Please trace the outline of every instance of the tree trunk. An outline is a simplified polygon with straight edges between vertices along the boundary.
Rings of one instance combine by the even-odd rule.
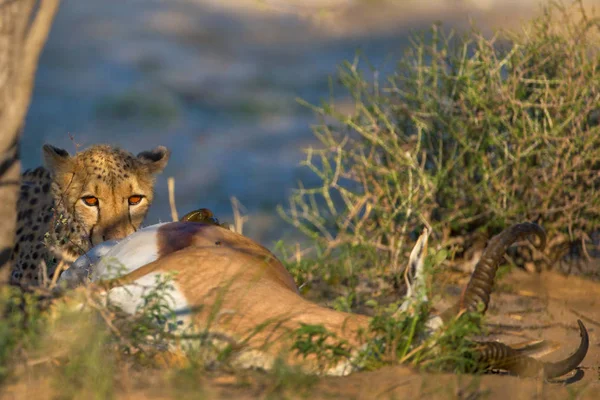
[[[19,141],[25,118],[30,102],[38,60],[45,43],[54,18],[61,0],[0,0],[0,285],[7,282],[10,275],[10,258],[15,239],[16,207],[20,185],[20,174]]]

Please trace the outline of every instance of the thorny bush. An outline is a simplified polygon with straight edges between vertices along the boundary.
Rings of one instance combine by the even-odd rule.
[[[575,247],[583,255],[600,219],[600,21],[586,14],[581,3],[566,7],[556,2],[544,8],[543,14],[516,31],[499,31],[488,39],[475,28],[460,38],[434,24],[429,33],[414,37],[412,44],[392,74],[383,79],[376,72],[367,79],[357,60],[344,63],[339,70],[339,82],[353,103],[353,111],[345,112],[332,101],[313,107],[321,122],[312,129],[323,146],[308,149],[304,164],[317,174],[320,185],[308,188],[302,185],[292,194],[288,209],[279,208],[280,214],[316,242],[327,255],[344,248],[359,246],[377,250],[378,259],[369,262],[399,270],[423,222],[430,223],[441,244],[460,254],[476,234],[490,237],[511,224],[527,220],[541,224],[548,231],[551,242],[545,254],[536,256],[549,265]]]

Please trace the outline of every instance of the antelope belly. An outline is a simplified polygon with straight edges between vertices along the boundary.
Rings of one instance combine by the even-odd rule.
[[[187,328],[191,321],[191,311],[188,302],[175,281],[171,279],[171,275],[163,272],[153,272],[142,277],[129,284],[113,288],[106,295],[106,302],[111,305],[116,306],[125,312],[132,315],[142,311],[149,303],[150,294],[156,300],[160,301],[162,306],[168,307],[163,314],[167,320],[167,323],[176,323],[179,329]],[[158,283],[163,283],[158,290]]]
[[[151,262],[155,261],[158,257],[158,248],[157,237],[159,228],[168,223],[160,223],[144,228],[128,236],[122,240],[106,253],[92,270],[91,278],[92,282],[116,278],[131,272]]]

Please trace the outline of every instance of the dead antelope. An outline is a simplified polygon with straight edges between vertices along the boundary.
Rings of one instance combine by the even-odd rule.
[[[243,341],[244,345],[237,358],[238,364],[247,367],[253,366],[268,369],[273,365],[274,360],[292,345],[291,334],[303,324],[321,325],[356,348],[361,345],[359,333],[368,331],[370,318],[366,316],[336,311],[308,301],[301,296],[291,275],[269,250],[249,239],[212,222],[208,222],[193,212],[184,217],[181,222],[163,223],[144,228],[118,242],[105,243],[92,249],[61,276],[60,281],[72,286],[86,281],[103,288],[106,299],[132,315],[142,301],[143,293],[155,285],[156,279],[174,273],[173,284],[168,294],[170,305],[177,316],[180,329],[206,330],[232,341]],[[498,264],[508,247],[532,233],[540,239],[541,247],[545,246],[546,237],[543,229],[534,223],[521,223],[513,226],[491,239],[475,269],[459,301],[447,310],[431,317],[427,324],[433,331],[466,310],[474,311],[487,309]],[[576,368],[584,359],[589,345],[587,332],[582,322],[578,321],[581,338],[579,346],[572,355],[556,363],[545,363],[521,354],[520,351],[498,342],[480,342],[476,353],[480,364],[488,368],[501,369],[523,376],[559,377]],[[428,233],[421,236],[410,257],[417,276],[420,272],[423,258],[426,253]],[[356,369],[351,361],[346,360],[320,372],[331,375],[345,375]],[[308,372],[316,372],[315,360],[305,359],[288,351],[288,362],[300,365]]]

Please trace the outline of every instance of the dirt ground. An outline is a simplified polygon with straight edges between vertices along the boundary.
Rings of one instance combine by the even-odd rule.
[[[165,383],[166,374],[152,373],[134,373],[117,384],[115,397],[125,399],[208,398],[246,399],[261,398],[305,398],[318,399],[333,398],[356,399],[593,399],[600,398],[600,307],[600,284],[576,277],[567,277],[554,273],[531,274],[516,269],[503,279],[492,298],[487,321],[492,337],[510,343],[542,338],[562,343],[561,349],[542,358],[547,360],[560,359],[574,350],[580,341],[576,321],[580,318],[587,327],[590,337],[589,353],[578,370],[552,383],[544,383],[536,379],[524,379],[498,374],[478,376],[422,373],[405,367],[387,367],[376,371],[359,373],[339,378],[309,378],[309,383],[277,385],[273,376],[253,371],[229,375],[217,372],[205,374],[190,388],[189,380],[182,388]],[[6,387],[0,396],[3,399],[63,398],[57,392],[58,386],[32,374],[17,384]],[[466,277],[461,277],[459,285],[465,282]]]

